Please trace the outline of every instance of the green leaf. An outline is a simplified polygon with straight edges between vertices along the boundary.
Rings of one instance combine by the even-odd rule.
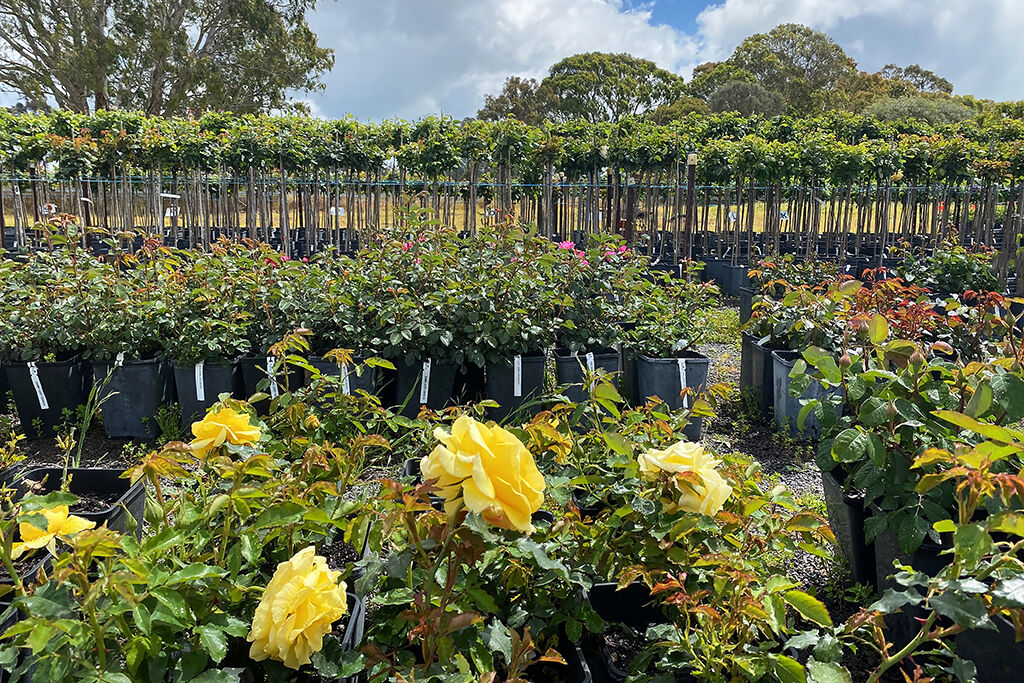
[[[498,652],[502,653],[506,661],[511,661],[511,657],[512,645],[510,633],[506,627],[495,619],[485,630],[485,641],[489,649],[493,652]]]
[[[924,599],[915,591],[899,591],[889,588],[885,592],[881,598],[870,605],[869,609],[873,611],[878,611],[887,614],[891,614],[907,605],[915,605],[920,603]]]
[[[863,460],[871,443],[869,435],[855,428],[848,428],[841,432],[834,438],[832,446],[832,456],[837,462],[846,463],[851,463]]]
[[[985,415],[988,411],[993,401],[993,391],[989,383],[981,383],[976,388],[965,410],[966,415],[975,418],[979,418]]]
[[[852,679],[850,673],[840,665],[832,662],[820,662],[811,657],[807,663],[808,683],[852,683]]]
[[[277,527],[286,526],[297,524],[302,521],[307,509],[305,506],[296,503],[286,502],[269,507],[261,513],[253,524],[253,528],[258,529],[269,527]]]
[[[993,376],[989,383],[993,393],[993,400],[995,404],[1005,415],[1005,422],[1012,424],[1019,422],[1024,416],[1024,380],[1009,372]]]
[[[196,631],[199,635],[201,644],[206,650],[212,660],[218,663],[226,656],[227,646],[227,636],[221,629],[208,624],[197,626]]]
[[[806,675],[803,666],[797,661],[785,655],[779,655],[774,659],[773,664],[774,673],[778,678],[781,683],[807,683]]]
[[[985,437],[1004,444],[1011,444],[1019,440],[1020,433],[992,424],[982,423],[967,415],[955,411],[945,410],[933,411],[933,415],[962,428],[981,435]]]
[[[604,432],[602,437],[606,444],[615,452],[621,455],[628,457],[632,457],[632,449],[630,443],[620,434],[616,432]]]
[[[238,683],[241,679],[241,675],[243,671],[241,668],[227,668],[216,670],[208,670],[191,679],[190,683]]]
[[[1014,577],[1000,580],[994,585],[991,594],[994,604],[1001,606],[1019,608],[1024,608],[1024,577]]]
[[[936,612],[967,628],[994,627],[989,619],[986,607],[981,598],[975,595],[968,595],[951,591],[947,591],[931,598],[929,604]]]
[[[889,334],[889,326],[885,317],[876,313],[869,322],[868,327],[868,337],[872,344],[878,345],[883,343]]]
[[[976,565],[992,548],[992,539],[984,528],[979,524],[968,524],[958,528],[954,535],[954,542],[956,553],[970,566]]]
[[[226,571],[222,569],[201,563],[194,563],[183,568],[171,574],[165,582],[165,585],[173,585],[181,583],[193,581],[204,578],[219,577],[226,575]]]
[[[793,607],[805,618],[821,626],[832,627],[832,621],[827,609],[821,601],[814,597],[802,591],[796,590],[792,590],[784,594],[785,601]]]

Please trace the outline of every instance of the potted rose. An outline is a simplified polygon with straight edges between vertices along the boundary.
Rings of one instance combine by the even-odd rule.
[[[85,401],[89,378],[82,361],[82,331],[90,325],[91,315],[84,295],[85,289],[72,270],[70,256],[63,252],[32,255],[23,266],[16,268],[11,264],[5,264],[0,305],[3,323],[0,327],[0,352],[23,432],[31,436],[51,436],[57,427],[71,418]]]

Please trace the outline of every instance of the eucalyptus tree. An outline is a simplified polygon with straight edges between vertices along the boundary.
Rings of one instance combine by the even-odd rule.
[[[106,109],[138,110],[151,115],[183,114],[220,109],[241,112],[263,112],[293,104],[288,93],[322,89],[320,75],[333,66],[333,51],[320,46],[306,19],[306,12],[313,8],[316,0],[0,0],[0,84],[31,102],[54,101],[60,108],[82,113]]]

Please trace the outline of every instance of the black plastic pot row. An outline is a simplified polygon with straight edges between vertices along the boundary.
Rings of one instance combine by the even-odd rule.
[[[24,434],[32,437],[51,436],[85,404],[92,386],[96,386],[104,426],[109,437],[150,439],[159,436],[160,430],[156,417],[163,406],[178,402],[183,428],[200,419],[222,394],[245,400],[259,391],[271,397],[307,384],[305,372],[293,367],[277,369],[273,383],[267,378],[276,371],[273,358],[247,357],[231,362],[185,365],[157,360],[88,363],[77,359],[53,362],[7,364],[0,373],[8,383]],[[520,410],[528,417],[542,408],[537,399],[544,393],[546,355],[538,351],[476,369],[408,357],[394,361],[395,371],[362,366],[360,373],[350,370],[343,374],[333,361],[311,356],[309,363],[325,375],[341,376],[341,391],[352,395],[360,391],[378,395],[385,404],[400,406],[402,414],[414,418],[422,406],[437,410],[451,404],[489,398],[500,405],[491,410],[491,418],[501,421]],[[600,370],[621,378],[625,397],[636,404],[656,395],[672,409],[684,408],[682,390],[688,387],[690,398],[707,384],[708,359],[695,353],[683,353],[680,358],[659,359],[607,349],[587,353],[555,352],[556,380],[571,401],[582,402],[590,392],[585,385],[585,374]],[[701,432],[699,420],[687,427],[687,437],[697,440]],[[267,412],[270,398],[253,404],[259,414]],[[366,360],[356,357],[357,365]]]

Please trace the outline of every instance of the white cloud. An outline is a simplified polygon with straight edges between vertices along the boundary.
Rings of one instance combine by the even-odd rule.
[[[325,77],[326,91],[307,95],[315,111],[331,117],[350,113],[373,121],[391,117],[414,118],[441,112],[459,117],[475,114],[486,93],[496,93],[508,75],[542,78],[549,66],[565,56],[584,51],[628,52],[688,77],[693,66],[706,60],[726,58],[744,37],[787,22],[804,23],[831,34],[867,70],[875,70],[887,63],[919,63],[952,80],[958,91],[1000,99],[1024,99],[1024,61],[1015,58],[1024,28],[1024,0],[725,0],[706,6],[697,18],[695,34],[652,21],[651,7],[668,0],[339,0],[321,3],[309,19],[322,44],[335,49],[336,65]],[[680,0],[695,13],[704,2]]]
[[[719,59],[729,54],[734,46],[750,34],[769,30],[779,23],[802,23],[827,32],[858,61],[862,69],[872,71],[888,63],[906,64],[918,63],[951,80],[959,93],[970,93],[995,99],[1024,99],[1024,64],[1016,58],[1024,25],[1024,3],[1017,0],[788,0],[726,0],[702,10],[697,20],[703,54]]]
[[[686,74],[699,58],[696,40],[668,26],[653,26],[649,10],[627,10],[620,0],[342,0],[336,3],[321,3],[310,20],[323,45],[335,48],[336,65],[325,78],[326,91],[312,95],[323,111],[334,116],[350,113],[375,120],[394,116],[412,118],[441,111],[459,117],[473,114],[482,104],[483,94],[497,92],[510,74],[542,78],[548,67],[565,56],[586,51],[624,52],[650,59],[670,70]]]

